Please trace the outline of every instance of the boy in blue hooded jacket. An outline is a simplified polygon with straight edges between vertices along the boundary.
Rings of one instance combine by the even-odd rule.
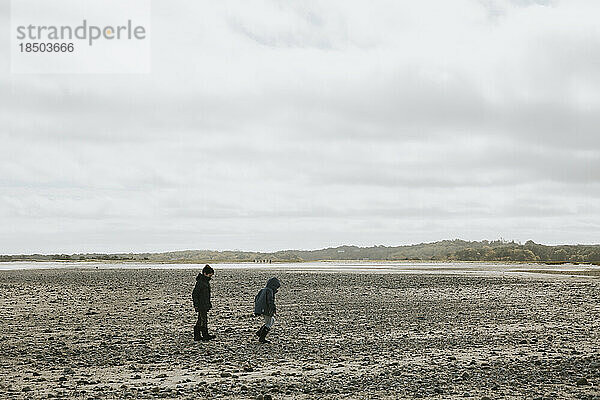
[[[275,276],[274,278],[269,279],[265,288],[261,289],[255,297],[255,305],[254,312],[256,316],[262,315],[264,319],[264,323],[260,329],[255,333],[259,338],[259,342],[264,343],[269,343],[266,339],[267,334],[268,334],[275,322],[274,315],[276,312],[275,299],[275,295],[281,285],[279,281]]]

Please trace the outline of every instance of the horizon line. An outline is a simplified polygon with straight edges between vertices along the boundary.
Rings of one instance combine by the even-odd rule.
[[[530,239],[524,242],[512,239],[508,240],[502,238],[493,240],[484,239],[480,240],[468,240],[456,238],[454,239],[444,239],[435,241],[393,245],[374,244],[365,246],[353,244],[342,244],[334,246],[323,247],[307,249],[295,248],[290,248],[268,251],[253,250],[231,249],[218,250],[214,249],[191,249],[167,250],[137,251],[99,251],[77,252],[42,252],[0,253],[0,256],[28,256],[39,255],[43,256],[56,255],[75,255],[98,254],[114,255],[121,254],[156,254],[173,253],[191,251],[199,252],[204,251],[221,253],[226,252],[255,253],[270,254],[288,251],[315,251],[345,247],[355,247],[364,249],[369,248],[382,247],[386,248],[405,247],[434,244],[444,242],[448,242],[459,241],[473,243],[481,243],[485,242],[492,243],[513,244],[523,245],[531,240],[534,244],[551,247],[560,246],[600,246],[600,243],[575,243],[546,244],[536,242]]]

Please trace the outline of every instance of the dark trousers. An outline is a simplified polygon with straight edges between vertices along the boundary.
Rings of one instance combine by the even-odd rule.
[[[207,316],[208,311],[206,310],[201,310],[199,311],[198,312],[198,319],[196,325],[199,329],[202,329],[207,328],[208,319]]]

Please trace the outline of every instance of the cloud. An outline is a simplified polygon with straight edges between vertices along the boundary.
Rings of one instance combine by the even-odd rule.
[[[332,244],[398,244],[458,237],[469,239],[519,238],[550,242],[597,242],[593,229],[600,221],[600,212],[593,204],[600,196],[600,137],[596,133],[600,104],[600,38],[596,18],[600,5],[591,1],[462,1],[450,2],[306,2],[183,2],[153,4],[152,47],[152,75],[11,75],[4,63],[0,72],[0,214],[6,222],[0,230],[1,252],[53,251],[202,248],[274,249],[320,247]],[[0,19],[7,21],[8,9],[0,5]],[[0,44],[3,54],[9,49],[6,40]]]

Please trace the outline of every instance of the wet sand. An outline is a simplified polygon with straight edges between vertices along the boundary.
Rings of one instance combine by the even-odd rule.
[[[255,399],[262,394],[275,399],[412,398],[457,399],[600,399],[600,278],[529,274],[473,275],[458,272],[429,274],[376,272],[303,271],[302,265],[291,269],[224,269],[216,265],[217,274],[212,283],[214,308],[209,315],[209,326],[219,337],[208,343],[193,343],[192,327],[196,320],[190,297],[198,269],[72,269],[0,271],[0,392],[2,398],[228,398]],[[279,315],[268,345],[258,344],[253,334],[261,322],[251,314],[253,296],[272,275],[277,275],[284,285],[277,298]]]

